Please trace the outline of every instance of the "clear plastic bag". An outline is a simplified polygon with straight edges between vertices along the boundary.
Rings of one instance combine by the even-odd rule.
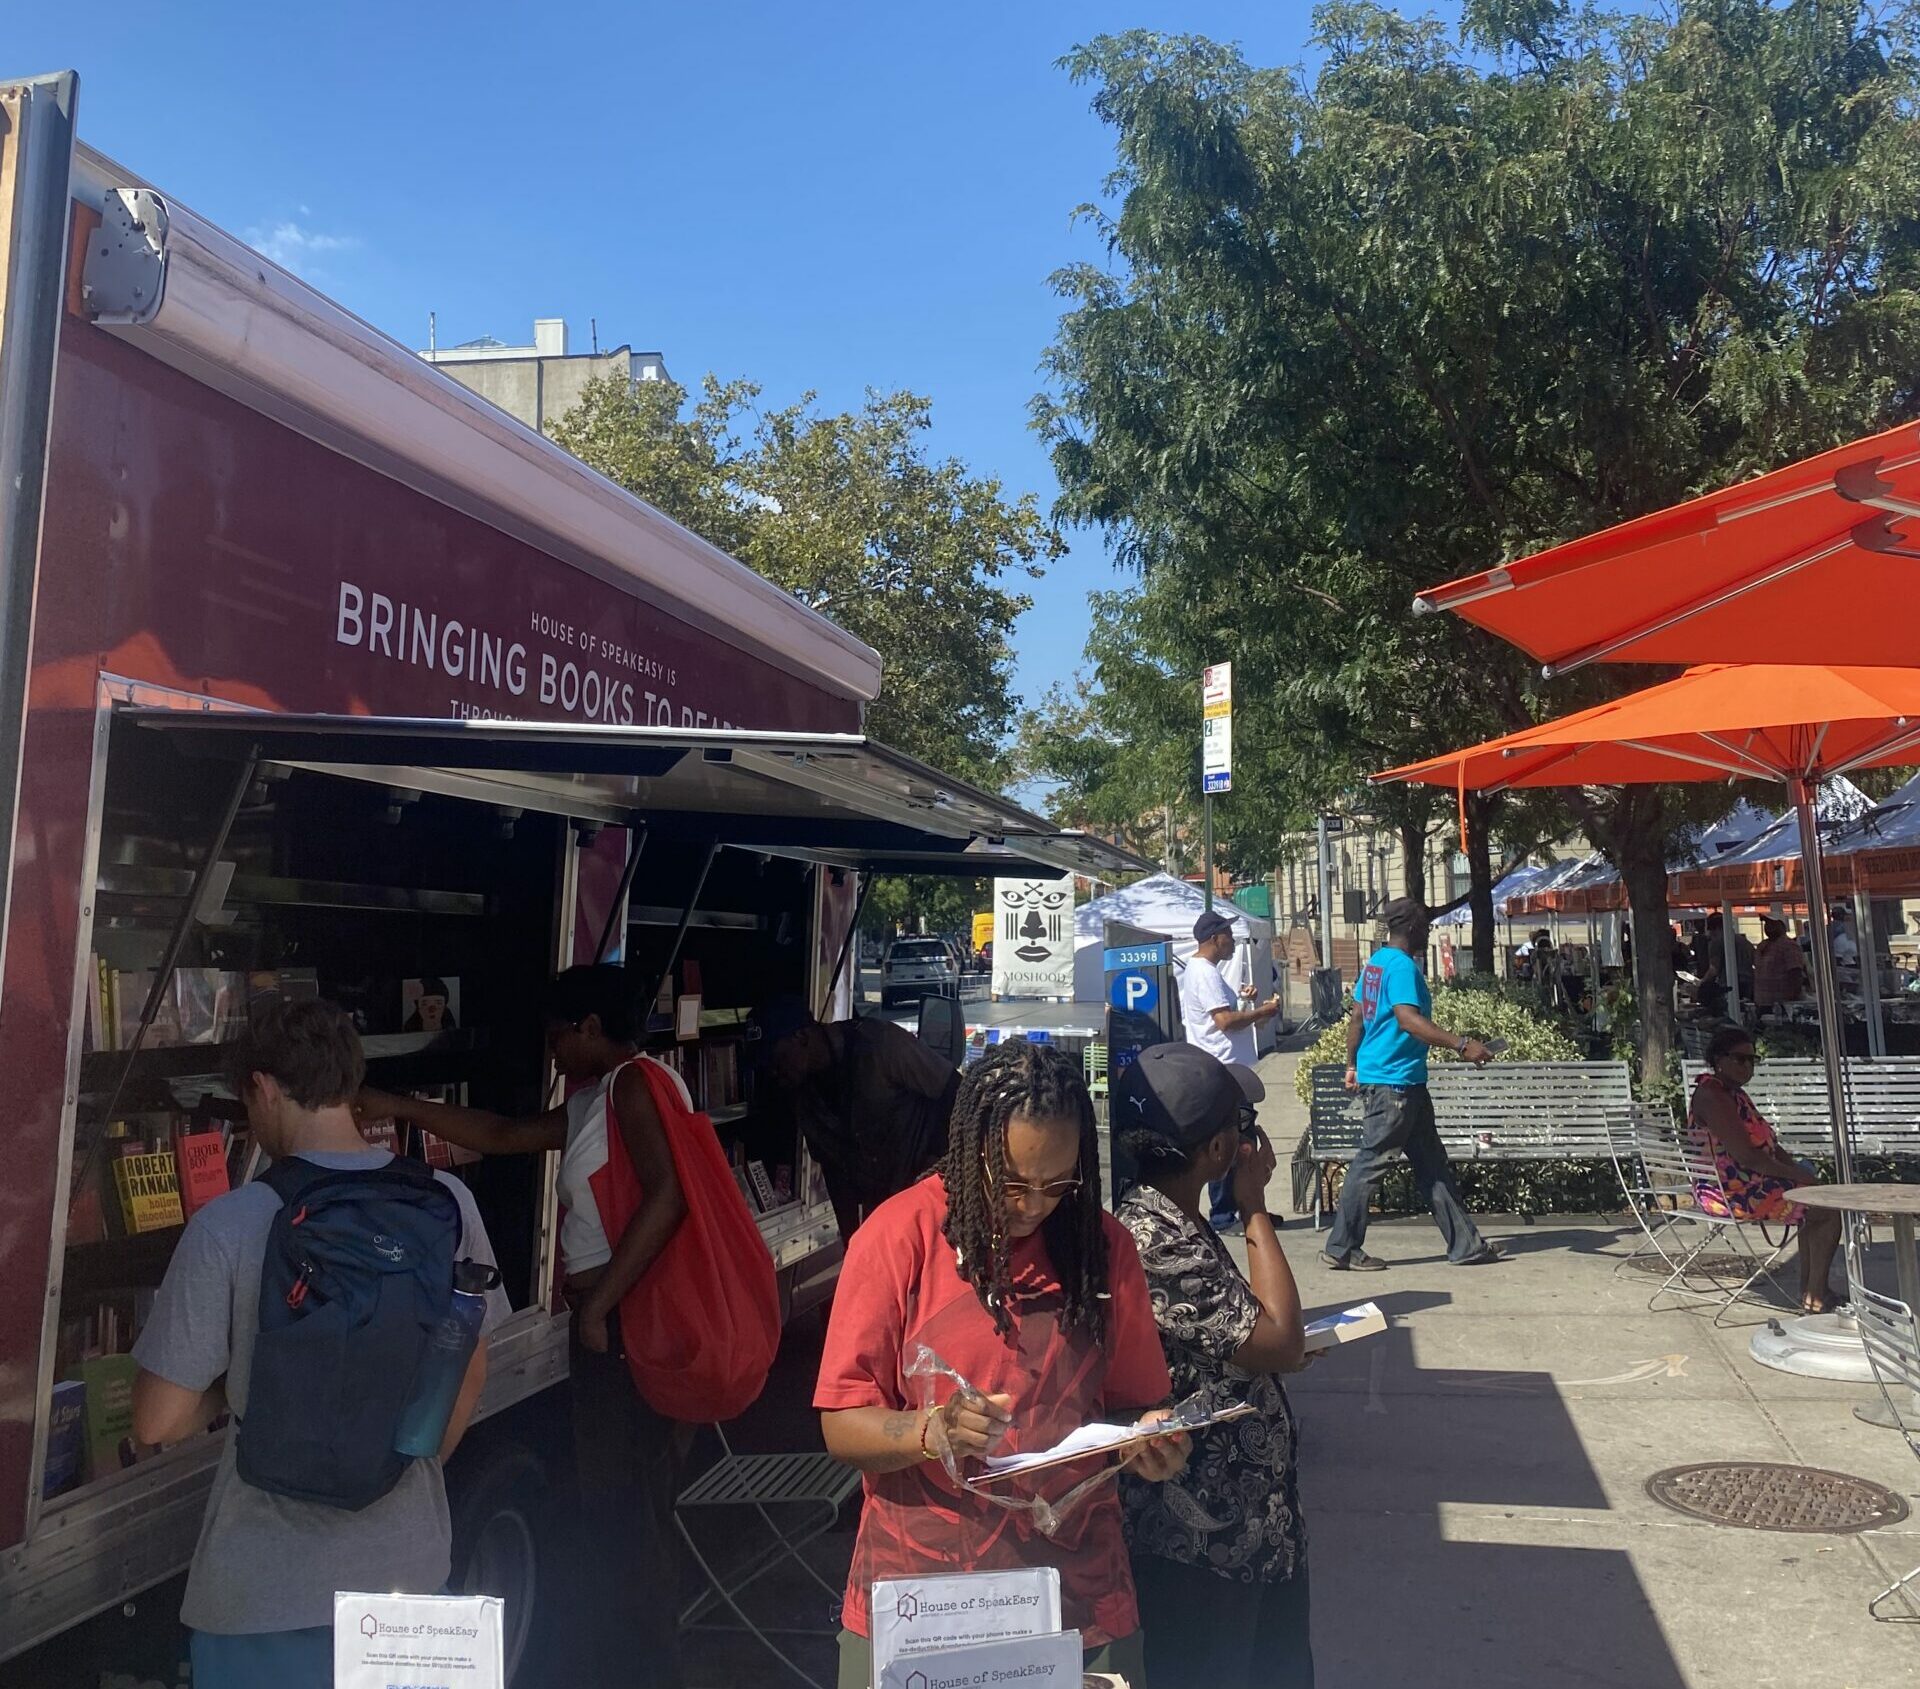
[[[940,1463],[956,1486],[992,1507],[1026,1516],[1041,1534],[1053,1540],[1083,1503],[1120,1475],[1125,1463],[1109,1462],[1055,1498],[1042,1494],[1012,1495],[969,1479],[949,1446],[940,1450]],[[960,1396],[982,1404],[986,1396],[926,1342],[915,1342],[909,1348],[904,1376],[912,1381],[917,1406],[924,1413]],[[1190,1430],[1212,1417],[1204,1397],[1196,1394],[1173,1406],[1163,1424],[1168,1433]],[[951,1390],[941,1394],[941,1380],[951,1383]]]

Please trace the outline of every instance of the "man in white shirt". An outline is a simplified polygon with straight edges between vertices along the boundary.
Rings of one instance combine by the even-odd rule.
[[[1278,1016],[1281,1005],[1277,996],[1264,1003],[1241,1006],[1239,995],[1221,973],[1220,964],[1232,958],[1235,946],[1231,920],[1210,909],[1199,917],[1193,929],[1197,949],[1187,963],[1180,985],[1181,1010],[1186,1039],[1225,1062],[1252,1068],[1258,1060],[1255,1027]],[[1226,1231],[1238,1222],[1229,1177],[1211,1187],[1211,1219],[1216,1230]]]

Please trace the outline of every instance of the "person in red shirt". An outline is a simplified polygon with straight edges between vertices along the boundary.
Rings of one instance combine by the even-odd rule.
[[[1144,1682],[1139,1620],[1115,1485],[1096,1487],[1046,1536],[1028,1508],[1010,1510],[952,1479],[945,1456],[961,1467],[984,1454],[1048,1448],[1084,1422],[1133,1418],[1169,1399],[1169,1376],[1137,1250],[1129,1232],[1101,1208],[1094,1111],[1078,1064],[1051,1046],[1014,1039],[997,1046],[966,1072],[954,1107],[948,1151],[938,1171],[879,1206],[848,1244],[814,1397],[829,1452],[865,1473],[865,1502],[843,1609],[841,1689],[862,1689],[870,1682],[869,1593],[877,1579],[1050,1565],[1060,1570],[1064,1626],[1082,1632],[1090,1669],[1116,1672],[1138,1689]],[[993,1487],[1001,1498],[1057,1502],[1096,1470],[1089,1458]],[[1189,1439],[1176,1434],[1144,1445],[1128,1469],[1157,1482],[1184,1468]],[[928,1350],[972,1388],[940,1375],[929,1403],[907,1368]]]

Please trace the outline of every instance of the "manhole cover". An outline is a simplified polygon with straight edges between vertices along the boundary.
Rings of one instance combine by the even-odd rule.
[[[1757,1462],[1719,1462],[1676,1467],[1657,1472],[1646,1481],[1649,1497],[1676,1512],[1712,1523],[1773,1532],[1806,1533],[1853,1533],[1905,1521],[1910,1510],[1904,1498],[1876,1483],[1837,1472],[1786,1464]]]
[[[1710,1253],[1692,1257],[1687,1266],[1688,1274],[1713,1278],[1744,1280],[1752,1270],[1752,1260],[1731,1254]],[[1655,1253],[1631,1257],[1626,1264],[1635,1271],[1663,1277],[1670,1276],[1674,1270],[1671,1264]]]

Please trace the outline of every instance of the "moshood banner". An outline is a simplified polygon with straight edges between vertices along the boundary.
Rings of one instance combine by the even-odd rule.
[[[994,921],[991,993],[996,999],[1008,997],[1073,998],[1075,883],[1071,878],[1052,880],[1001,878],[994,881]]]

